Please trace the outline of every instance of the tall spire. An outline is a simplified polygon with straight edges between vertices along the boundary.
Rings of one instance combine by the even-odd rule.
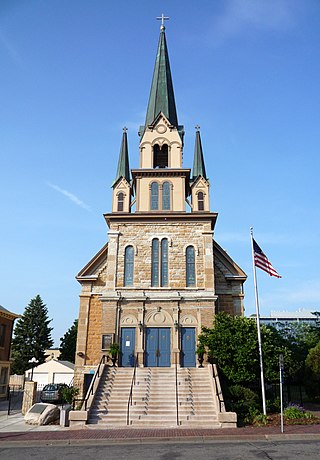
[[[200,128],[197,124],[196,129],[196,136],[194,152],[194,158],[193,167],[192,178],[193,182],[198,176],[201,176],[207,179],[206,174],[204,159],[202,148],[200,133]]]
[[[129,160],[128,151],[127,132],[127,128],[125,127],[124,126],[123,131],[122,139],[119,157],[117,170],[116,177],[113,183],[113,185],[122,177],[124,177],[130,184],[130,177]]]
[[[173,126],[178,127],[178,122],[175,101],[172,80],[169,61],[168,51],[166,42],[164,20],[167,19],[163,14],[162,17],[156,19],[161,19],[162,23],[160,29],[160,35],[151,89],[149,99],[145,124],[146,126],[151,124],[161,111],[166,116]]]

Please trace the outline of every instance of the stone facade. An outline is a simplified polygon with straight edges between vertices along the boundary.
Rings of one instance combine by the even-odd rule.
[[[212,238],[218,213],[210,212],[209,181],[206,175],[199,129],[197,127],[193,174],[183,166],[183,127],[177,124],[173,88],[162,86],[171,79],[163,28],[162,30],[147,114],[156,113],[153,121],[140,128],[140,168],[131,170],[132,182],[129,172],[126,129],[124,129],[116,179],[113,185],[112,212],[104,216],[109,229],[108,242],[101,250],[76,276],[81,286],[75,378],[75,382],[84,392],[86,387],[86,376],[96,367],[103,355],[107,354],[112,342],[120,343],[121,351],[119,365],[131,366],[137,358],[140,366],[195,366],[197,338],[203,326],[211,327],[216,312],[224,311],[234,315],[243,315],[243,283],[247,276]],[[163,96],[167,92],[167,97],[154,99],[156,94]],[[152,340],[159,340],[154,349]],[[161,355],[166,356],[166,361],[161,361]]]

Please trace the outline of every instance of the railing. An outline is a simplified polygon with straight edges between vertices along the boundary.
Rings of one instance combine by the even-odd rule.
[[[212,373],[213,379],[215,383],[216,394],[219,405],[219,412],[224,412],[225,410],[225,404],[223,398],[220,382],[217,372],[217,369],[215,364],[211,364],[212,368]]]
[[[177,371],[178,363],[177,363],[179,355],[179,352],[175,352],[175,376],[176,394],[176,419],[178,427],[179,425],[179,403],[178,386],[178,378]]]
[[[132,379],[131,384],[129,396],[127,406],[127,417],[126,422],[128,426],[130,423],[130,406],[132,406],[132,402],[133,390],[134,386],[136,383],[136,368],[137,370],[139,352],[137,352],[134,362],[134,370]]]
[[[24,390],[19,389],[17,390],[13,387],[12,389],[8,387],[8,407],[7,414],[8,416],[13,414],[14,413],[21,412],[23,396]]]
[[[100,372],[101,366],[105,364],[106,355],[103,355],[100,361],[93,378],[90,384],[89,388],[85,397],[83,400],[82,410],[87,410],[88,405],[88,401],[90,397],[94,395],[94,388],[96,380],[100,378]]]

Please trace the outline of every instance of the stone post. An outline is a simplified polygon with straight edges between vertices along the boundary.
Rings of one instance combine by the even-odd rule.
[[[25,415],[31,407],[35,404],[36,400],[37,386],[37,382],[30,381],[25,383],[22,406],[22,414]]]

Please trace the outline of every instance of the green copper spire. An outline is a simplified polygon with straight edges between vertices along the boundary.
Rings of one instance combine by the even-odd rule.
[[[194,152],[194,159],[192,177],[193,182],[198,176],[204,177],[207,181],[205,166],[202,148],[200,133],[200,127],[196,125],[196,136]]]
[[[121,145],[118,164],[116,176],[115,181],[113,182],[113,186],[121,177],[124,177],[130,184],[130,177],[129,160],[128,151],[127,132],[127,128],[125,127],[124,126],[123,131],[122,140]]]
[[[156,59],[154,70],[152,83],[148,105],[145,125],[151,125],[161,111],[166,116],[172,125],[178,128],[178,122],[175,102],[168,52],[165,34],[165,27],[163,23],[163,20],[168,18],[162,18],[162,22],[160,35]]]

